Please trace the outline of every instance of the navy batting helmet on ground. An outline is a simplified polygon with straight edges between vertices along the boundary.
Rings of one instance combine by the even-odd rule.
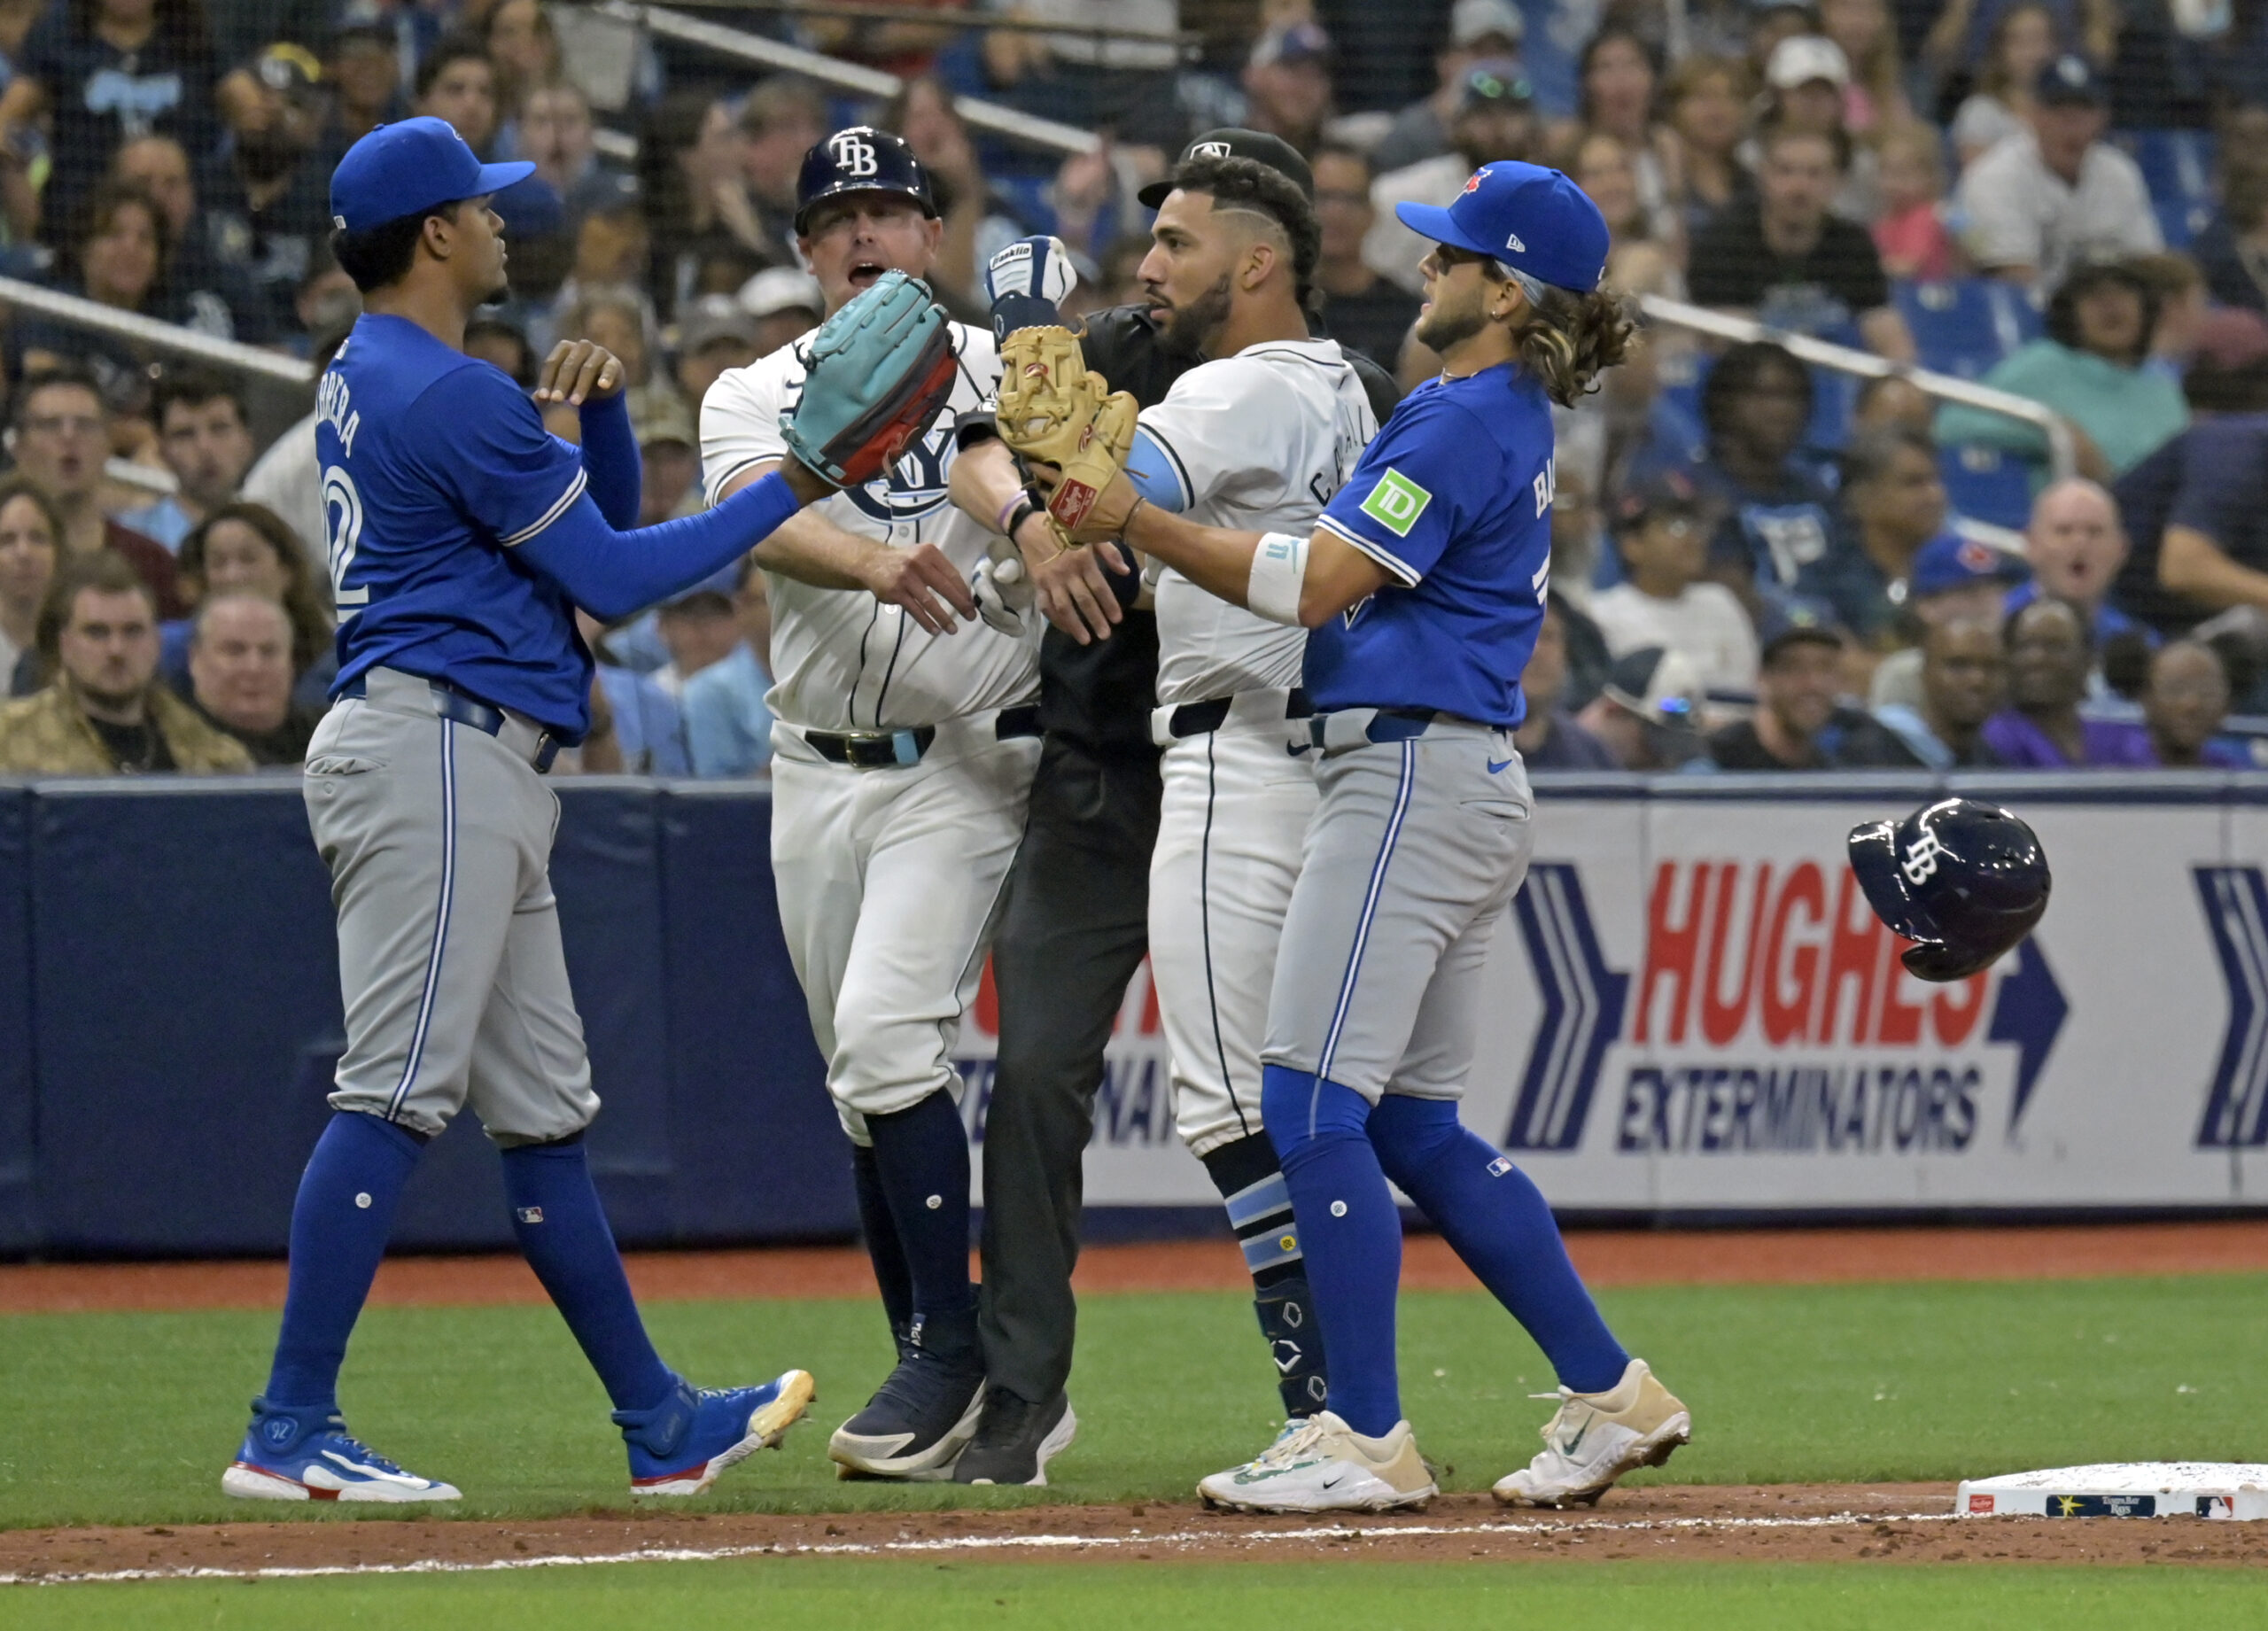
[[[1895,932],[1915,943],[1902,957],[1906,967],[1918,977],[1938,982],[1961,980],[1988,967],[2023,938],[2039,920],[2047,905],[2052,881],[2044,850],[2028,824],[2000,808],[1968,799],[1948,798],[1924,806],[1899,822],[1876,822],[1852,829],[1847,841],[1852,866],[1874,910]]]
[[[919,204],[926,216],[935,217],[937,212],[928,175],[904,137],[866,125],[845,128],[814,145],[805,155],[798,177],[795,228],[804,234],[812,206],[828,198],[856,192],[882,192],[904,196]]]

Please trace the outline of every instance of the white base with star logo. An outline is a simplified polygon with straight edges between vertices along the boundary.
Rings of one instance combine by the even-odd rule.
[[[2185,1517],[2222,1520],[2268,1520],[2268,1464],[2164,1462],[2093,1464],[1962,1480],[1956,1495],[1955,1513],[1966,1517],[2023,1516],[2108,1518]]]

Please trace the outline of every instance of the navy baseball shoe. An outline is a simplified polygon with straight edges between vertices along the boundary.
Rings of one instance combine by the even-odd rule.
[[[984,1396],[985,1370],[974,1309],[940,1319],[918,1319],[899,1346],[900,1362],[865,1408],[838,1428],[830,1440],[828,1456],[840,1465],[842,1477],[937,1480],[951,1478],[954,1464],[975,1434]]]
[[[691,1496],[703,1493],[724,1470],[758,1450],[777,1447],[788,1429],[804,1417],[815,1397],[815,1383],[808,1371],[792,1370],[765,1384],[731,1389],[695,1389],[680,1378],[676,1392],[658,1406],[641,1411],[615,1411],[611,1418],[621,1428],[627,1448],[633,1496]]]
[[[271,1406],[263,1398],[252,1402],[253,1417],[241,1448],[221,1479],[223,1494],[237,1498],[294,1501],[338,1501],[408,1503],[460,1500],[457,1487],[412,1474],[346,1434],[341,1414],[332,1408]]]

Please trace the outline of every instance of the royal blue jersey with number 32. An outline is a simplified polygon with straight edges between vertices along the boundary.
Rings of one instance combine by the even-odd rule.
[[[339,687],[379,664],[449,683],[480,700],[527,715],[573,742],[587,728],[592,660],[575,628],[572,605],[562,589],[515,557],[514,550],[565,515],[588,482],[579,450],[546,431],[532,400],[499,369],[450,347],[407,319],[364,315],[320,382],[316,432],[330,573],[338,618]]]
[[[1548,582],[1555,439],[1549,403],[1539,384],[1506,363],[1464,378],[1422,384],[1400,404],[1317,523],[1370,557],[1390,575],[1388,586],[1309,633],[1303,683],[1317,711],[1371,706],[1432,710],[1509,728],[1525,718],[1519,680],[1535,645]]]

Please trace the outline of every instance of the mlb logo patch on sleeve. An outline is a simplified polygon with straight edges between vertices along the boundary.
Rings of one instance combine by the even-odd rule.
[[[1406,538],[1433,498],[1431,493],[1389,467],[1361,506],[1361,509],[1400,538]]]

